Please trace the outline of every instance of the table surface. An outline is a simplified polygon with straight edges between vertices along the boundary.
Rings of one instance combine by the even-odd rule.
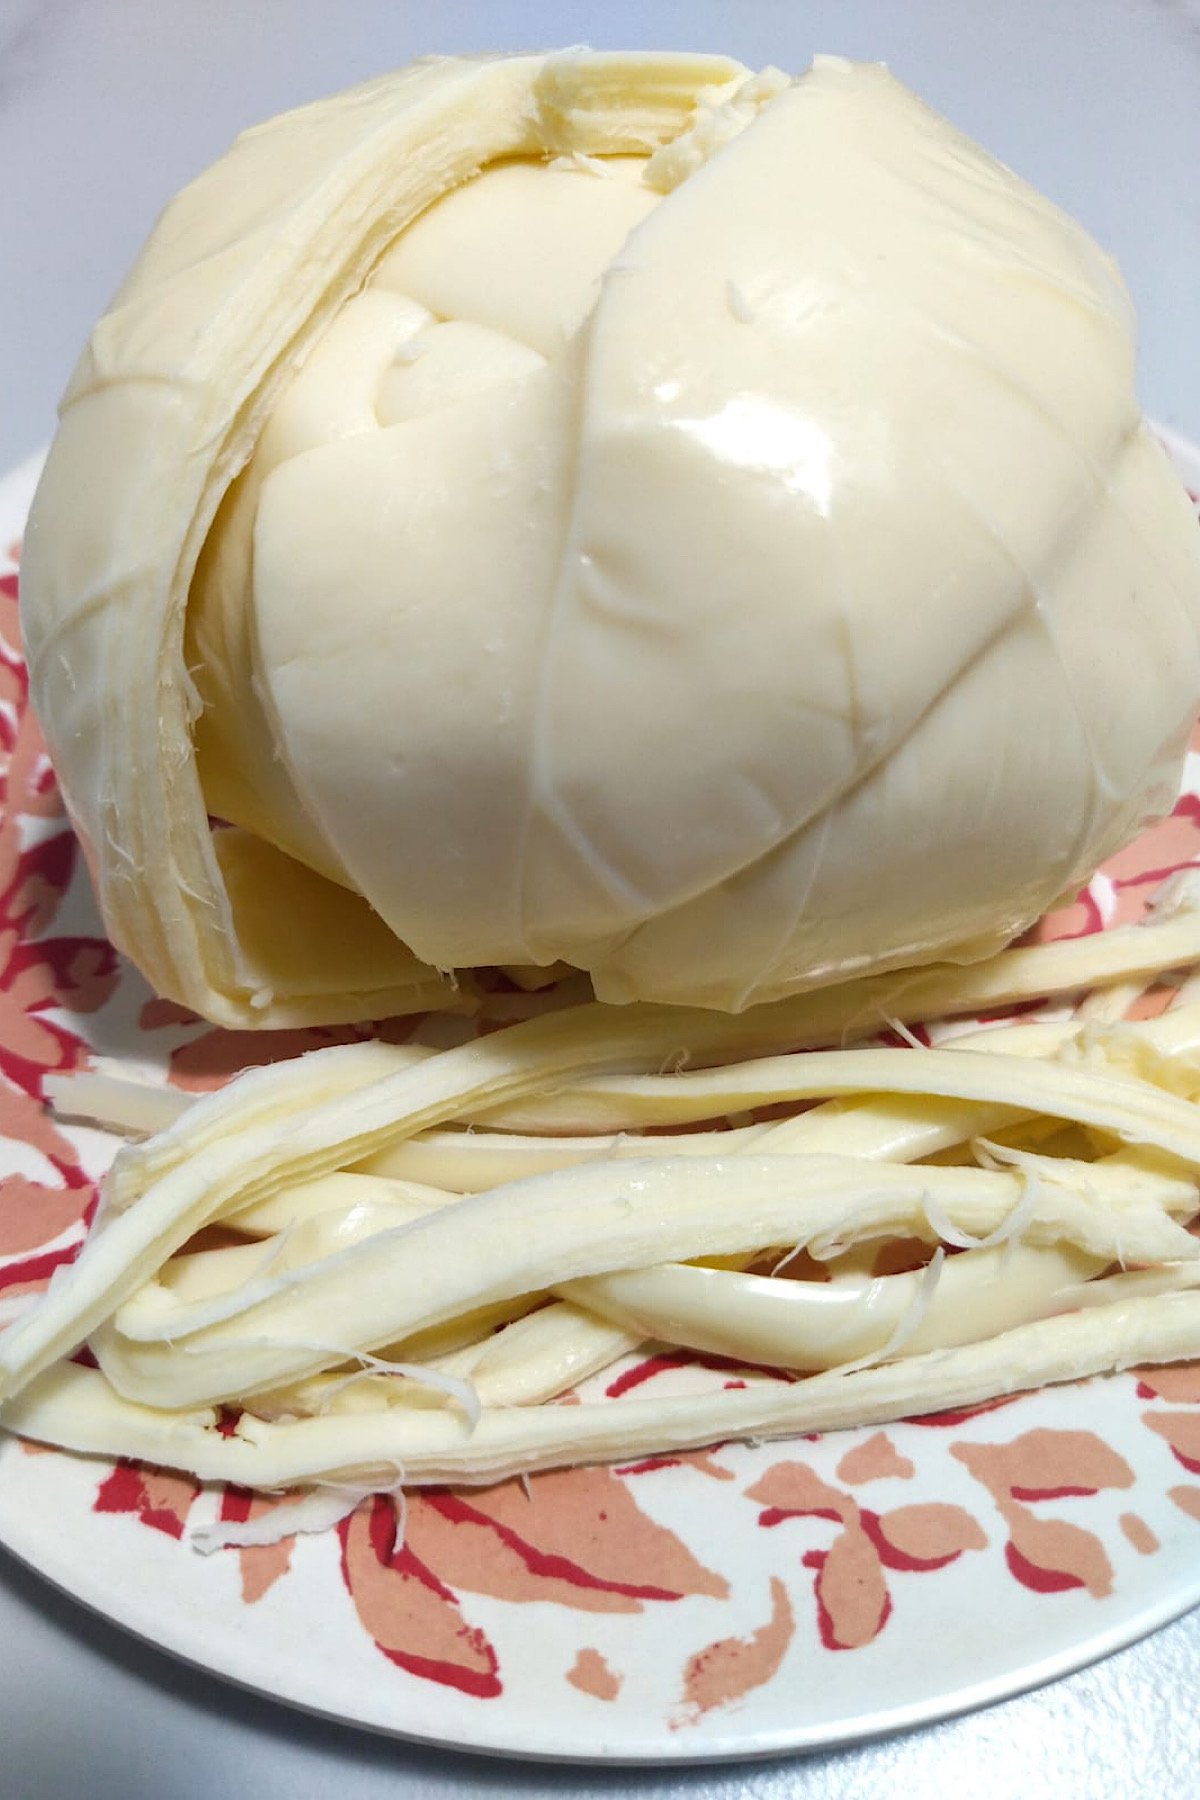
[[[54,402],[81,343],[163,202],[249,122],[428,52],[559,44],[707,48],[799,70],[815,49],[884,60],[925,97],[1081,219],[1119,259],[1141,317],[1140,392],[1149,413],[1200,439],[1200,179],[1200,0],[869,0],[609,0],[603,10],[573,0],[391,5],[376,0],[0,0],[0,471],[34,452],[51,434]],[[0,1735],[5,1800],[86,1800],[338,1794],[340,1800],[460,1794],[693,1796],[692,1800],[950,1794],[961,1800],[1070,1793],[1077,1800],[1193,1796],[1200,1727],[1192,1701],[1200,1674],[1200,1613],[1049,1689],[899,1739],[798,1761],[674,1771],[559,1769],[423,1750],[312,1720],[173,1662],[91,1615],[0,1554]]]

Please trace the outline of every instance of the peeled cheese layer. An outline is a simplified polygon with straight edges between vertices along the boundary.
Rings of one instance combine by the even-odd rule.
[[[731,1009],[868,970],[980,956],[1014,935],[1173,799],[1182,744],[1200,696],[1200,543],[1187,502],[1135,406],[1130,305],[1114,268],[1081,230],[877,68],[821,58],[798,82],[713,59],[573,54],[429,63],[259,128],[169,210],[77,375],[35,513],[23,592],[35,696],[115,934],[161,989],[226,1023],[366,1017],[447,997],[437,973],[494,963],[579,966],[604,1000],[655,999]]]

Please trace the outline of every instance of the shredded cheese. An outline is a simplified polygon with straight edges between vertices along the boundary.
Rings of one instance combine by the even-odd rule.
[[[162,1131],[121,1151],[106,1186],[106,1206],[79,1259],[0,1338],[6,1428],[87,1453],[130,1455],[267,1490],[300,1483],[313,1492],[254,1520],[201,1527],[195,1547],[259,1543],[337,1522],[379,1481],[487,1481],[533,1468],[892,1418],[1146,1360],[1200,1355],[1200,1241],[1186,1229],[1200,1207],[1200,1005],[1190,1000],[1150,1022],[1121,1023],[1103,1006],[1084,1017],[989,1026],[925,1048],[908,1029],[933,993],[978,994],[1018,976],[1043,988],[1054,973],[1094,992],[1097,969],[1123,999],[1155,965],[1121,944],[1179,952],[1170,919],[1079,943],[1003,953],[988,970],[917,976],[887,1010],[905,1048],[796,1049],[798,1042],[862,1011],[864,982],[726,1019],[659,1008],[554,1008],[484,1039],[447,1046],[355,1043],[253,1071],[198,1101],[105,1073],[61,1084],[55,1103],[137,1132],[156,1103],[174,1115]],[[747,1389],[554,1407],[552,1401],[654,1341],[733,1359],[747,1368]],[[923,1267],[879,1274],[872,1262],[891,1242],[929,1245]],[[218,1222],[227,1235],[220,1247],[189,1247],[195,1233]],[[239,1410],[234,1438],[219,1433],[220,1406]],[[61,1360],[86,1340],[97,1369]],[[826,1266],[824,1280],[796,1265],[801,1252]],[[791,1115],[757,1120],[752,1109],[788,1105]],[[1195,930],[1191,899],[1172,923]],[[760,1370],[807,1372],[781,1385]]]

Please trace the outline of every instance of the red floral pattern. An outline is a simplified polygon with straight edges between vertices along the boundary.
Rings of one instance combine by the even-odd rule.
[[[399,1536],[395,1503],[381,1495],[357,1509],[340,1529],[343,1575],[361,1621],[384,1655],[410,1674],[447,1685],[478,1698],[496,1698],[502,1691],[496,1652],[484,1632],[467,1624],[455,1594],[414,1552],[410,1543]]]
[[[199,1491],[198,1484],[190,1478],[122,1460],[99,1485],[95,1505],[96,1512],[133,1515],[144,1525],[178,1539],[182,1537],[192,1505]]]
[[[887,1572],[924,1572],[941,1569],[968,1550],[984,1549],[987,1539],[979,1523],[960,1507],[945,1505],[910,1505],[882,1513],[860,1507],[852,1495],[827,1483],[806,1462],[778,1462],[746,1490],[747,1497],[760,1503],[759,1526],[768,1530],[790,1521],[815,1519],[835,1528],[819,1532],[824,1541],[803,1551],[802,1566],[815,1572],[812,1586],[821,1641],[830,1650],[856,1649],[876,1639],[893,1611]]]
[[[0,575],[0,1136],[35,1153],[35,1173],[13,1172],[0,1179],[0,1293],[28,1292],[47,1282],[55,1267],[73,1258],[81,1243],[94,1192],[75,1148],[40,1105],[44,1075],[85,1065],[89,1053],[80,1036],[57,1015],[93,1014],[110,998],[117,981],[117,956],[102,936],[48,936],[75,870],[77,845],[64,814],[41,735],[28,704],[28,681],[20,653],[16,577]]]
[[[1101,1539],[1096,1533],[1059,1518],[1038,1517],[1032,1510],[1034,1503],[1074,1497],[1092,1497],[1106,1489],[1128,1489],[1135,1478],[1127,1462],[1092,1433],[1055,1430],[1030,1431],[1005,1444],[964,1443],[953,1446],[952,1453],[990,1493],[1009,1533],[1005,1554],[1011,1572],[1022,1583],[1038,1592],[1051,1593],[1081,1586],[1098,1598],[1112,1591],[1113,1570]]]

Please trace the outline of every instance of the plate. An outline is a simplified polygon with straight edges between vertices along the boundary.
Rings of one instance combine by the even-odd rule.
[[[0,1451],[0,1542],[59,1587],[152,1643],[247,1687],[329,1716],[430,1743],[562,1760],[686,1761],[753,1756],[841,1744],[952,1714],[1015,1693],[1109,1653],[1200,1602],[1200,1364],[1109,1377],[893,1427],[546,1474],[483,1491],[412,1494],[401,1531],[396,1497],[375,1497],[334,1532],[203,1556],[188,1539],[195,1525],[274,1504],[144,1467],[74,1458],[4,1439]],[[101,1055],[161,1068],[183,1086],[210,1086],[240,1064],[330,1040],[332,1033],[227,1034],[155,998],[103,939],[82,865],[27,700],[16,625],[17,542],[37,470],[30,464],[0,484],[0,1167],[0,1324],[14,1316],[78,1248],[112,1143],[102,1132],[57,1126],[39,1104],[44,1077]],[[1072,907],[1042,925],[1043,935],[1078,933],[1137,915],[1169,872],[1200,861],[1200,737],[1174,814],[1107,866]],[[641,1358],[624,1365],[618,1384],[666,1387],[690,1380],[677,1358]],[[1200,452],[1169,440],[1184,478],[1200,490]]]

